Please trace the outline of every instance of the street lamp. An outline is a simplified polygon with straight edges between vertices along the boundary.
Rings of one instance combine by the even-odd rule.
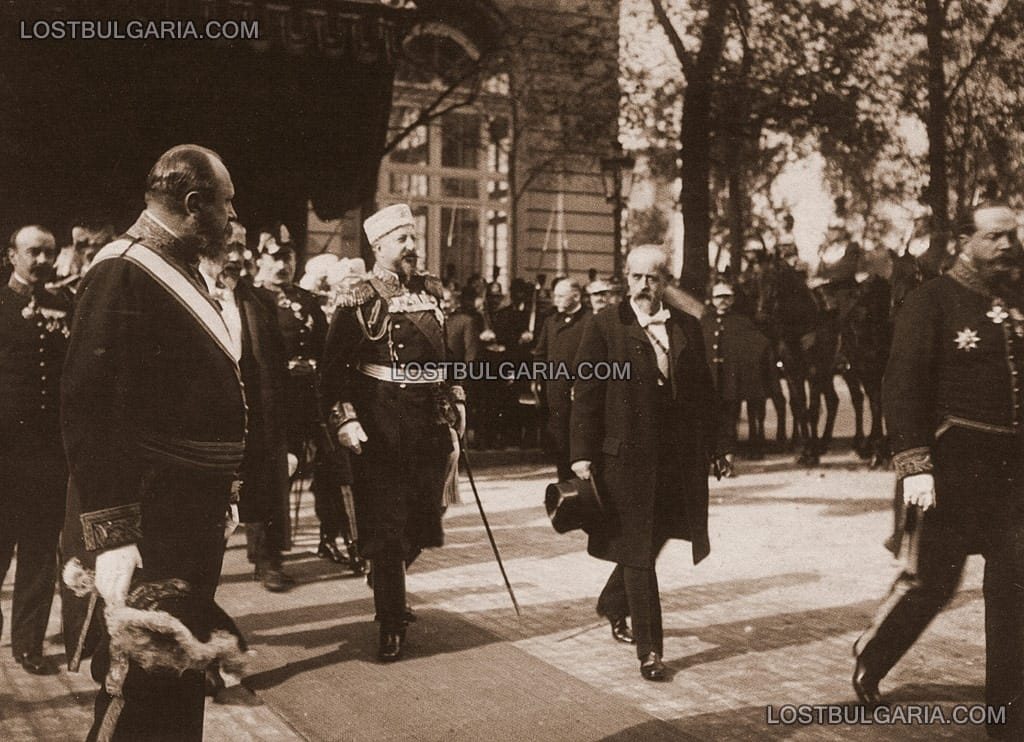
[[[623,152],[621,145],[617,141],[614,146],[614,154],[601,158],[601,169],[605,196],[608,203],[613,204],[614,230],[613,273],[616,278],[622,278],[624,261],[622,228],[624,211],[632,187],[633,173],[636,162],[634,157]]]

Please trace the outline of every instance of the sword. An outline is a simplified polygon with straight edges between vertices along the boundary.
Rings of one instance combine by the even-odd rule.
[[[467,474],[482,521],[493,552],[516,613],[517,617],[521,617],[521,610],[506,572],[478,492],[472,473],[465,445],[460,436],[459,442],[460,448],[460,455],[465,466]]]

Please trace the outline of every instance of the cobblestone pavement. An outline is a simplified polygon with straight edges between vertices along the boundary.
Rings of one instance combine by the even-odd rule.
[[[466,482],[461,487],[466,504],[452,507],[446,519],[448,546],[425,553],[409,573],[410,602],[420,617],[410,630],[407,657],[392,666],[377,665],[371,594],[364,581],[314,557],[316,526],[308,493],[304,498],[297,545],[285,565],[300,583],[287,594],[270,594],[252,581],[242,536],[232,537],[218,598],[250,637],[255,653],[248,678],[208,705],[208,739],[217,740],[743,740],[767,738],[801,740],[984,739],[984,727],[944,725],[781,725],[768,723],[770,712],[778,720],[785,704],[843,704],[853,713],[851,645],[887,590],[897,566],[881,545],[890,527],[891,473],[868,471],[849,454],[833,454],[815,471],[794,470],[788,456],[739,465],[739,478],[712,484],[710,558],[694,568],[686,542],[671,542],[659,560],[670,683],[654,684],[642,681],[632,649],[614,643],[593,605],[611,565],[587,557],[581,534],[555,535],[540,505],[549,469],[527,461],[489,468],[482,459],[477,481],[523,615],[517,619],[494,563]],[[971,557],[958,596],[881,686],[895,705],[939,704],[948,716],[956,704],[983,702],[984,650],[980,558]],[[0,645],[0,739],[81,739],[88,725],[93,687],[86,674],[37,678],[24,673],[10,658],[8,627]],[[9,617],[11,573],[1,595],[4,614]],[[56,605],[50,631],[55,642],[58,626]]]

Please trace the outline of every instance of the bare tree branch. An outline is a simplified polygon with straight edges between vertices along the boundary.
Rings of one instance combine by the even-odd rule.
[[[520,200],[534,180],[552,164],[558,159],[556,155],[552,155],[531,169],[528,176],[524,180],[513,195],[515,204]]]
[[[694,63],[691,56],[687,51],[681,37],[676,29],[661,0],[651,0],[652,10],[667,36],[675,54],[683,68],[684,74],[688,80],[691,76],[692,68]]]
[[[1007,12],[1016,0],[1006,0],[1004,6],[994,18],[985,35],[974,51],[971,58],[965,67],[960,72],[954,84],[946,96],[947,103],[951,103],[963,87],[977,63],[983,59],[994,42],[995,36],[1003,20],[1007,16]]]
[[[427,106],[421,109],[416,119],[406,126],[385,145],[383,155],[388,154],[413,131],[424,124],[455,109],[472,104],[478,97],[482,83],[482,74],[483,58],[481,58],[462,75],[451,83]],[[441,108],[441,104],[458,90],[469,78],[474,78],[472,87],[469,91],[465,99],[454,102],[446,107]]]

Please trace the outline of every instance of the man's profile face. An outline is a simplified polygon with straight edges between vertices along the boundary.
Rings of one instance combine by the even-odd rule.
[[[32,285],[43,283],[52,277],[56,250],[54,238],[46,233],[34,228],[27,228],[20,231],[15,240],[15,245],[7,252],[15,274],[27,284]]]
[[[418,260],[415,229],[411,226],[401,226],[384,235],[377,240],[375,247],[376,259],[382,267],[400,275],[411,276],[415,274]]]
[[[576,310],[579,306],[581,297],[579,290],[572,286],[569,281],[561,281],[555,288],[552,293],[552,301],[558,312],[565,313],[569,313]]]
[[[651,252],[631,253],[627,261],[627,282],[630,298],[639,305],[645,303],[656,304],[660,302],[664,292],[666,281],[666,276],[664,258]]]
[[[234,187],[229,173],[224,165],[218,160],[213,160],[214,186],[211,191],[199,194],[198,210],[194,215],[195,231],[201,242],[201,254],[211,257],[221,256],[231,234],[230,220],[237,217],[233,207]]]

